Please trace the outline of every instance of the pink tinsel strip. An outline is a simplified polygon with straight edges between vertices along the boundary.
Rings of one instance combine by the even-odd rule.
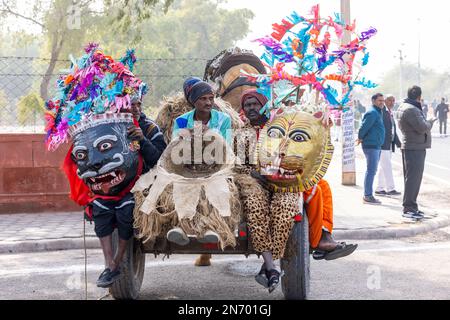
[[[53,135],[49,137],[49,139],[47,143],[47,146],[48,150],[53,152],[54,151],[62,144],[67,142],[68,141],[68,137],[67,132],[63,133],[62,132]]]
[[[311,14],[312,14],[314,18],[314,22],[313,22],[315,27],[318,28],[320,25],[320,21],[319,12],[320,8],[318,3],[317,5],[313,6],[311,10]]]
[[[127,94],[126,96],[122,97],[116,97],[115,100],[115,105],[117,112],[121,112],[121,109],[125,109],[126,110],[130,108],[131,106],[131,100],[129,95]]]

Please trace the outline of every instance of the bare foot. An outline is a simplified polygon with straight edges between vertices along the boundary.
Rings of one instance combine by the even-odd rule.
[[[330,233],[326,231],[324,231],[323,230],[321,239],[319,243],[319,244],[315,250],[320,250],[328,252],[330,252],[336,249],[336,248],[339,243],[335,241]]]
[[[118,264],[114,261],[112,261],[109,266],[109,268],[112,272],[113,271],[117,270],[118,266]]]

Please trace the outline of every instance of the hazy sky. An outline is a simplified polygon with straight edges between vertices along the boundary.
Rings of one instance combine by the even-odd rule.
[[[378,34],[368,42],[368,46],[371,56],[370,62],[364,73],[374,81],[380,81],[384,73],[399,63],[399,49],[403,50],[405,61],[417,64],[418,60],[419,36],[421,40],[421,64],[423,68],[430,68],[440,71],[450,71],[450,1],[446,0],[351,0],[351,13],[352,19],[356,19],[358,32],[371,26],[378,29]],[[328,16],[340,11],[340,0],[229,0],[224,6],[230,8],[250,8],[256,16],[251,23],[251,32],[245,40],[237,44],[242,47],[252,49],[258,54],[262,52],[260,47],[250,41],[271,33],[271,24],[279,21],[295,10],[300,14],[305,15],[314,4],[320,4],[322,16]],[[40,29],[21,21],[20,26],[39,33]],[[32,7],[33,0],[25,0],[20,2],[21,9]],[[419,17],[420,19],[420,33],[419,30]]]
[[[357,30],[362,31],[368,27],[372,26],[378,29],[378,34],[368,42],[368,47],[371,54],[371,61],[365,72],[372,80],[379,81],[383,74],[394,66],[399,64],[398,51],[401,47],[405,56],[405,62],[418,63],[419,34],[421,41],[421,63],[422,67],[445,71],[450,71],[450,1],[446,0],[351,0],[351,18],[357,20]],[[240,46],[256,50],[260,49],[251,40],[271,33],[271,23],[279,22],[294,10],[303,15],[307,13],[313,5],[319,3],[321,7],[321,16],[328,16],[340,11],[340,0],[228,0],[227,7],[238,8],[249,8],[255,13],[255,17],[251,24],[251,33],[246,40],[239,43]],[[419,17],[420,19],[420,35],[419,32]]]

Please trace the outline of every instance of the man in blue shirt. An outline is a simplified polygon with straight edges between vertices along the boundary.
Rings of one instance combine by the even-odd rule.
[[[385,129],[382,116],[382,110],[384,106],[384,98],[381,93],[377,93],[372,98],[372,105],[364,115],[361,126],[359,130],[357,143],[361,144],[367,161],[367,168],[364,183],[364,195],[363,202],[367,204],[379,205],[382,203],[373,196],[373,183],[378,167],[381,152],[381,148],[384,142],[385,134]]]
[[[208,83],[204,82],[197,78],[191,77],[186,80],[183,87],[186,99],[194,109],[180,116],[175,120],[172,134],[172,138],[175,138],[179,134],[183,135],[183,129],[193,129],[196,123],[201,123],[204,130],[211,129],[216,131],[221,134],[230,146],[232,142],[231,121],[230,116],[224,113],[214,109],[214,92],[212,87]]]
[[[220,133],[226,142],[231,146],[232,141],[231,122],[230,116],[225,113],[218,111],[214,109],[214,89],[207,83],[198,78],[190,77],[184,82],[183,89],[185,97],[188,102],[194,109],[176,118],[172,132],[173,139],[179,136],[191,136],[190,131],[197,125],[202,125],[202,132],[210,129]],[[177,243],[179,245],[187,245],[189,242],[189,238],[181,228],[177,227],[170,230],[167,234],[167,239],[171,242]],[[216,243],[220,242],[220,236],[212,230],[207,230],[203,239],[199,239],[200,242],[211,243]]]

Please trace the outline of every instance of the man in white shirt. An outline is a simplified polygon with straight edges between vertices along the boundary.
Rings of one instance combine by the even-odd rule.
[[[378,185],[375,194],[383,196],[395,196],[402,194],[396,190],[393,176],[391,158],[396,146],[400,148],[401,147],[401,143],[396,132],[396,126],[393,115],[393,108],[395,104],[395,98],[391,93],[385,96],[385,107],[382,112],[384,127],[385,125],[385,140],[381,152],[378,175]]]

